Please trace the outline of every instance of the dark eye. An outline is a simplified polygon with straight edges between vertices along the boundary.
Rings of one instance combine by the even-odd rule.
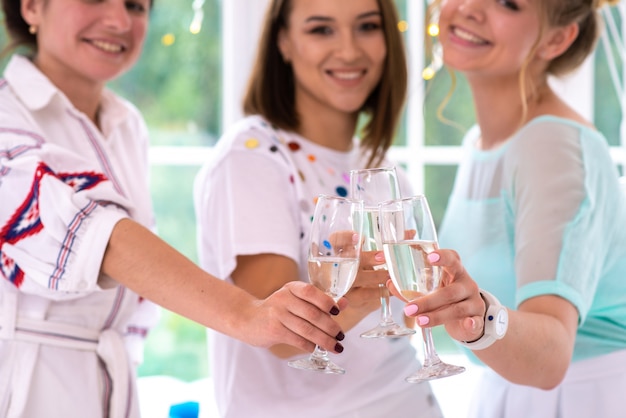
[[[361,31],[365,31],[366,32],[380,30],[381,28],[381,24],[377,22],[363,22],[359,27]]]
[[[514,11],[518,11],[519,10],[519,6],[518,5],[515,1],[505,0],[500,0],[500,4],[509,9]]]
[[[321,35],[330,35],[334,32],[332,30],[329,26],[323,25],[319,25],[321,26],[316,26],[310,29],[309,33]]]
[[[127,10],[128,10],[132,12],[141,13],[146,12],[148,7],[146,2],[132,1],[128,1],[125,3]]]

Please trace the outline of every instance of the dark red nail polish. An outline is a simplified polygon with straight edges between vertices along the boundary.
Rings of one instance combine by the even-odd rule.
[[[338,342],[335,346],[335,351],[338,353],[342,353],[344,349],[344,347],[339,343]]]
[[[337,335],[336,338],[336,340],[340,341],[344,340],[345,336],[343,332],[340,331]]]
[[[332,315],[336,315],[335,316],[339,314],[340,312],[339,308],[335,306],[332,306],[334,307],[330,310],[330,314]]]

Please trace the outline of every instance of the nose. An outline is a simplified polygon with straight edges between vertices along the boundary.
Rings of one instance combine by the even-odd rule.
[[[484,0],[461,0],[458,8],[459,12],[467,18],[479,21],[483,19],[484,4]]]
[[[105,6],[103,16],[103,21],[107,27],[120,31],[125,31],[130,29],[132,20],[128,10],[126,7],[126,1],[122,0],[123,1],[110,1],[103,4]]]
[[[347,32],[341,34],[337,42],[336,55],[337,56],[347,62],[352,62],[356,60],[360,57],[361,53],[361,49],[357,39],[354,33],[345,31]]]

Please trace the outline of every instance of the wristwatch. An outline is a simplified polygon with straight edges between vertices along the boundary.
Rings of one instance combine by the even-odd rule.
[[[484,333],[479,339],[471,342],[462,341],[461,344],[472,350],[481,350],[490,346],[498,340],[502,339],[505,335],[508,327],[508,313],[507,308],[502,305],[495,296],[481,288],[480,293],[486,305],[486,311],[484,319]]]

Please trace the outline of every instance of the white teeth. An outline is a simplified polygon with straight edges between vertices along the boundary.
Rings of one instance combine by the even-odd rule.
[[[332,72],[333,76],[340,79],[345,80],[352,80],[356,79],[360,77],[362,73],[361,71],[356,71],[358,72]]]
[[[477,44],[484,44],[488,43],[484,40],[470,33],[458,28],[453,28],[453,32],[457,37],[467,41],[470,42]]]
[[[117,53],[122,51],[122,46],[118,44],[109,43],[104,41],[95,40],[91,42],[94,46],[95,46],[107,52]]]

